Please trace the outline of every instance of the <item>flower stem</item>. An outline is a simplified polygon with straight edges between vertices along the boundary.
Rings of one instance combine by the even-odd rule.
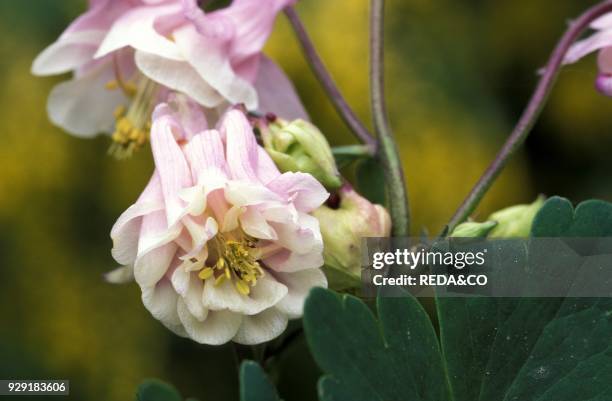
[[[568,49],[593,20],[606,13],[612,11],[612,0],[606,0],[588,9],[573,22],[561,38],[553,51],[537,86],[529,102],[515,127],[503,146],[492,162],[456,211],[445,229],[445,233],[449,233],[472,213],[507,163],[509,159],[523,143],[537,120],[550,93],[558,75],[564,58]]]
[[[401,162],[388,120],[384,92],[384,0],[372,0],[370,18],[370,80],[371,104],[375,131],[380,143],[377,155],[382,163],[388,194],[389,208],[392,221],[392,235],[397,236],[409,236],[410,218],[406,186]]]
[[[305,56],[312,70],[328,96],[336,110],[345,123],[358,139],[369,147],[372,154],[376,151],[377,145],[376,139],[372,136],[368,130],[355,114],[342,95],[318,54],[306,31],[306,30],[293,6],[287,6],[284,11],[290,23],[303,50]]]

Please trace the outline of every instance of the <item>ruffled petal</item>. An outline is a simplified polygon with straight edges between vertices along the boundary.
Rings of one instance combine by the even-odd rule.
[[[324,203],[330,195],[319,181],[318,181],[310,174],[298,172],[286,172],[268,183],[266,186],[278,194],[284,195],[286,200],[292,202],[299,211],[307,213],[313,211]]]
[[[255,84],[259,100],[258,105],[258,110],[264,114],[270,112],[287,120],[302,119],[308,121],[309,117],[292,83],[280,68],[271,60],[262,55]]]
[[[180,13],[182,9],[180,4],[163,4],[158,6],[150,6],[134,8],[124,13],[115,21],[95,55],[96,58],[102,57],[108,54],[125,47],[130,46],[135,49],[161,56],[165,58],[179,61],[183,60],[181,53],[175,44],[162,34],[156,30],[156,21],[161,17],[167,18],[174,14]]]
[[[181,322],[185,330],[192,339],[198,343],[212,345],[221,345],[231,340],[236,334],[241,325],[243,317],[242,315],[228,311],[209,311],[205,320],[201,321],[197,320],[190,312],[183,300],[179,298],[178,303],[178,313]]]
[[[157,248],[156,248],[137,258],[134,264],[134,275],[136,282],[140,285],[145,287],[152,286],[161,280],[169,269],[172,262],[176,254],[177,246],[175,243],[169,243]]]
[[[218,131],[214,130],[207,130],[195,136],[184,148],[185,154],[190,166],[192,175],[198,184],[205,185],[207,192],[223,187],[227,178],[227,174],[223,144]]]
[[[322,252],[323,244],[318,220],[312,216],[304,213],[299,213],[297,224],[288,224],[270,223],[278,235],[277,243],[290,250],[300,254],[313,253],[318,253]]]
[[[168,328],[179,336],[186,337],[187,333],[182,325],[177,312],[177,305],[178,295],[174,290],[168,280],[163,280],[156,285],[149,287],[141,287],[142,291],[142,300],[144,305],[149,311],[153,317],[159,320]]]
[[[266,266],[278,272],[295,272],[310,269],[318,268],[322,266],[324,262],[322,253],[321,251],[317,252],[315,251],[304,254],[300,254],[286,250],[278,252],[263,260]]]
[[[258,161],[257,165],[256,174],[258,178],[262,183],[266,184],[281,175],[280,171],[278,169],[269,155],[263,147],[258,147]]]
[[[238,343],[246,345],[251,345],[263,343],[271,340],[279,336],[286,329],[288,322],[287,316],[276,308],[271,308],[253,316],[245,316],[240,327],[233,340]]]
[[[239,62],[252,55],[261,51],[273,28],[276,16],[280,10],[290,4],[294,4],[295,0],[262,0],[258,1],[244,0],[234,0],[230,7],[225,8],[210,14],[210,18],[221,17],[228,18],[232,21],[235,28],[235,39],[232,43],[232,47],[231,51],[234,62]]]
[[[160,177],[166,207],[166,211],[168,226],[173,226],[182,217],[185,207],[185,202],[180,199],[180,194],[181,190],[193,186],[193,181],[191,177],[191,173],[183,152],[177,142],[175,135],[175,130],[182,130],[178,122],[170,116],[165,115],[154,120],[151,131],[151,146],[156,167]]]
[[[269,275],[265,275],[259,279],[254,287],[251,287],[251,291],[248,296],[242,295],[235,289],[233,284],[228,279],[215,287],[214,280],[206,280],[205,285],[203,303],[206,307],[212,310],[229,310],[233,312],[249,315],[253,315],[273,306],[283,298],[287,292],[287,287],[280,283],[275,279]]]
[[[233,178],[239,180],[246,180],[255,182],[259,182],[257,175],[258,163],[258,147],[253,130],[249,122],[243,113],[237,110],[230,110],[225,115],[220,125],[221,134],[225,137],[226,145],[226,154],[229,170]]]
[[[213,36],[203,35],[198,32],[194,26],[188,25],[173,32],[176,44],[185,58],[193,67],[204,81],[206,82],[232,104],[244,103],[247,108],[254,110],[257,106],[257,95],[255,89],[250,83],[238,76],[232,68],[229,57],[227,40]]]
[[[202,305],[202,297],[204,289],[203,282],[198,278],[196,273],[192,272],[188,272],[181,268],[177,268],[172,275],[171,280],[173,287],[181,297],[190,314],[198,321],[203,321],[207,318],[208,310]]]
[[[239,218],[241,226],[245,233],[257,239],[272,240],[279,239],[273,228],[268,224],[266,220],[257,209],[251,207],[246,210]]]
[[[230,181],[226,184],[224,192],[226,200],[235,206],[247,206],[256,205],[269,202],[281,202],[282,198],[277,194],[262,185],[254,184],[244,181]]]
[[[188,95],[200,104],[210,108],[216,107],[222,103],[224,99],[215,89],[206,82],[188,62],[168,59],[154,54],[141,51],[136,51],[135,60],[137,65],[141,72],[152,80],[172,89]]]
[[[303,306],[306,298],[313,287],[320,287],[327,288],[327,280],[321,269],[309,269],[291,273],[279,272],[275,273],[275,277],[288,288],[288,293],[276,306],[279,310],[287,315],[290,319],[295,318],[299,318],[303,313]]]
[[[111,231],[111,237],[113,241],[112,255],[118,263],[126,265],[133,264],[137,255],[138,240],[140,235],[141,227],[141,217],[145,215],[163,210],[164,206],[160,183],[158,174],[154,174],[143,192],[136,203],[128,208],[119,218],[114,225]]]

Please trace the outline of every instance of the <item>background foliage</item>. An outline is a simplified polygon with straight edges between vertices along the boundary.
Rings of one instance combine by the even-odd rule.
[[[238,376],[230,347],[208,348],[173,336],[145,312],[135,286],[112,287],[101,282],[101,274],[113,267],[108,233],[117,216],[137,197],[151,173],[152,163],[146,151],[127,161],[116,162],[105,155],[108,139],[78,140],[49,125],[44,108],[49,89],[62,78],[38,79],[29,75],[31,60],[85,8],[85,1],[0,0],[0,228],[0,378],[70,378],[72,400],[130,400],[143,377],[159,377],[174,384],[184,396],[217,401],[238,399]],[[450,0],[395,0],[388,3],[387,77],[390,114],[407,174],[416,234],[424,227],[434,234],[440,229],[489,161],[519,114],[537,79],[536,70],[543,64],[569,19],[593,2],[544,0],[477,0],[457,2]],[[612,200],[612,160],[609,156],[612,100],[601,96],[592,89],[595,70],[593,57],[565,69],[546,109],[522,153],[510,164],[479,210],[480,217],[503,206],[533,200],[539,192],[562,195],[574,201],[595,197]],[[322,55],[351,104],[366,121],[368,115],[367,56],[367,1],[343,0],[332,1],[302,0],[299,9]],[[304,62],[287,23],[281,17],[267,51],[290,73],[315,123],[329,136],[333,144],[350,144],[353,139],[334,114]],[[285,400],[315,400],[317,370],[300,341],[275,363],[273,378]]]

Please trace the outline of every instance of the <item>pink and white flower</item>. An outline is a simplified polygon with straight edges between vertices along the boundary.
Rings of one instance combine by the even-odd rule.
[[[603,94],[607,96],[612,96],[612,13],[608,13],[600,17],[591,23],[591,28],[597,31],[594,34],[587,38],[577,42],[569,49],[564,60],[567,64],[576,62],[583,57],[595,51],[599,51],[598,56],[598,64],[599,72],[595,84],[596,88]]]
[[[151,142],[156,168],[152,178],[140,197],[117,221],[111,232],[114,258],[132,273],[142,290],[142,301],[152,314],[175,333],[205,344],[221,344],[231,340],[246,344],[255,344],[270,340],[284,331],[288,319],[301,316],[305,297],[312,286],[326,286],[326,279],[321,270],[323,245],[318,221],[309,214],[324,202],[328,195],[320,183],[306,173],[280,173],[266,153],[257,143],[249,122],[241,111],[233,108],[223,116],[217,129],[206,129],[204,115],[194,104],[182,100],[156,107],[151,134]]]
[[[272,29],[278,11],[295,0],[235,0],[229,7],[204,14],[196,0],[90,0],[88,11],[72,23],[56,42],[43,51],[33,63],[32,72],[38,75],[52,75],[73,71],[73,79],[56,86],[50,95],[48,109],[51,120],[57,125],[76,135],[87,137],[103,132],[112,133],[115,128],[134,128],[146,132],[151,111],[160,98],[159,87],[184,93],[206,108],[218,108],[242,102],[251,110],[271,111],[286,118],[302,117],[306,115],[291,83],[278,67],[262,54],[262,49]],[[132,126],[115,124],[115,120],[126,116]],[[137,114],[130,114],[130,110],[137,110]],[[129,137],[129,130],[123,134]]]

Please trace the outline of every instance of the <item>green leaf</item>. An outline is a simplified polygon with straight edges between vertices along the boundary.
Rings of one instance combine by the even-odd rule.
[[[426,400],[441,401],[449,399],[437,339],[428,317],[418,302],[411,297],[379,299],[377,304],[378,320],[363,302],[356,298],[348,295],[339,296],[325,289],[316,288],[311,292],[305,305],[304,326],[309,345],[318,364],[327,374],[319,381],[319,394],[322,401]]]
[[[603,401],[612,399],[612,298],[441,298],[436,301],[439,322],[441,350],[428,317],[415,299],[408,295],[398,298],[377,298],[377,317],[362,301],[350,296],[340,296],[323,289],[314,289],[307,299],[304,312],[304,329],[314,358],[325,373],[319,384],[320,401],[364,400],[460,401]],[[546,202],[534,220],[531,235],[537,237],[612,237],[612,204],[600,201],[586,201],[574,209],[567,199],[553,197]],[[536,249],[519,247],[508,251],[518,257],[537,256]],[[597,256],[598,248],[575,250]]]
[[[184,399],[175,388],[169,384],[157,379],[145,379],[138,387],[136,397],[136,401],[181,401]]]
[[[261,367],[256,362],[250,361],[245,361],[241,364],[240,371],[240,401],[281,401],[273,385],[270,381]]]
[[[384,172],[382,167],[378,161],[374,158],[362,160],[356,167],[356,186],[361,195],[368,199],[371,202],[383,205],[385,204],[386,197]]]
[[[449,379],[456,401],[522,400],[557,401],[608,399],[612,396],[612,389],[601,383],[612,383],[612,359],[611,352],[612,324],[609,317],[612,312],[612,305],[608,299],[549,298],[543,299],[498,299],[486,298],[456,299],[446,298],[437,300],[442,346],[445,357]],[[532,237],[587,237],[612,235],[612,204],[599,201],[585,201],[574,210],[570,202],[563,198],[553,197],[548,200],[535,218],[532,228]],[[530,255],[535,256],[535,250],[530,249]],[[597,375],[592,375],[593,369],[598,370]]]

